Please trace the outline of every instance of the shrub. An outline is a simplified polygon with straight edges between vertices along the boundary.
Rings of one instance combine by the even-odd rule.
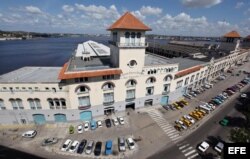
[[[70,125],[69,130],[69,134],[74,134],[74,126]]]

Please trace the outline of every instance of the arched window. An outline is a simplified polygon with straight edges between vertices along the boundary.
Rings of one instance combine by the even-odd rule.
[[[105,83],[102,87],[103,90],[113,90],[115,86],[113,83],[109,82]]]
[[[5,110],[7,108],[4,106],[4,102],[1,98],[0,101],[0,110]]]
[[[24,109],[22,102],[22,100],[18,98],[16,99],[11,98],[11,99],[8,100],[10,101],[13,108],[14,109]]]
[[[141,33],[139,31],[136,36],[137,38],[136,42],[137,41],[136,43],[140,44],[141,42]]]
[[[33,109],[41,109],[40,99],[37,98],[33,99],[29,98],[28,101],[30,105],[30,108]]]
[[[146,81],[147,84],[151,84],[156,82],[156,79],[153,77],[149,77]]]
[[[131,35],[131,44],[135,44],[135,36],[136,36],[135,32],[132,32]]]
[[[133,80],[128,80],[126,83],[126,87],[132,87],[136,86],[137,82],[136,81],[132,79]]]
[[[167,75],[166,77],[165,75],[164,81],[167,82],[171,81],[172,80],[172,76],[171,75]]]
[[[90,89],[88,86],[82,85],[78,87],[77,87],[75,91],[77,93],[87,93],[91,90]]]
[[[66,100],[63,98],[61,98],[60,101],[62,108],[65,109],[66,107]]]
[[[125,44],[129,44],[130,42],[130,34],[131,33],[127,32],[125,34]]]

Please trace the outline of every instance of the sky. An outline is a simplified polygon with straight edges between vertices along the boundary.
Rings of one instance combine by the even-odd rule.
[[[148,34],[176,35],[193,36],[221,36],[230,31],[235,30],[239,32],[242,37],[250,35],[250,0],[0,0],[0,30],[17,31],[43,32],[50,33],[65,33],[98,34],[106,34],[109,32],[105,29],[126,12],[129,11],[142,21],[152,29]]]

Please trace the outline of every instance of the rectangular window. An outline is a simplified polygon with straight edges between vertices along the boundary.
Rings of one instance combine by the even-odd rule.
[[[78,98],[79,106],[89,106],[90,105],[90,101],[89,96],[83,96],[85,97],[80,97]],[[65,104],[66,106],[66,103]]]
[[[163,92],[167,93],[170,92],[170,84],[166,84],[165,83]]]
[[[154,91],[154,87],[147,87],[146,90],[146,96],[153,95]]]
[[[135,90],[134,89],[132,90],[127,90],[126,99],[134,99],[135,97]]]
[[[114,102],[114,93],[104,93],[104,103],[107,103]]]
[[[181,87],[182,87],[183,80],[179,81],[177,83],[176,89],[180,88]]]

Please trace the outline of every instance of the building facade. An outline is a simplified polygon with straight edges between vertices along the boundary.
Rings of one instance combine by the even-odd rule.
[[[244,61],[248,60],[249,50],[244,50],[239,48],[235,49],[228,55],[218,59],[211,59],[210,61],[184,68],[180,67],[180,63],[174,62],[170,59],[158,55],[150,54],[146,54],[145,50],[148,45],[145,39],[145,32],[151,30],[150,28],[137,19],[131,14],[127,12],[107,29],[111,32],[110,51],[110,55],[98,56],[107,53],[96,44],[89,44],[97,56],[91,56],[85,52],[77,52],[78,56],[73,57],[62,67],[25,67],[0,76],[0,124],[19,124],[31,123],[42,124],[48,122],[84,121],[89,120],[96,116],[123,111],[127,109],[137,109],[143,107],[149,107],[158,104],[165,104],[170,103],[182,97],[185,92],[191,89],[196,88],[207,82],[211,81],[224,71],[233,66]]]

